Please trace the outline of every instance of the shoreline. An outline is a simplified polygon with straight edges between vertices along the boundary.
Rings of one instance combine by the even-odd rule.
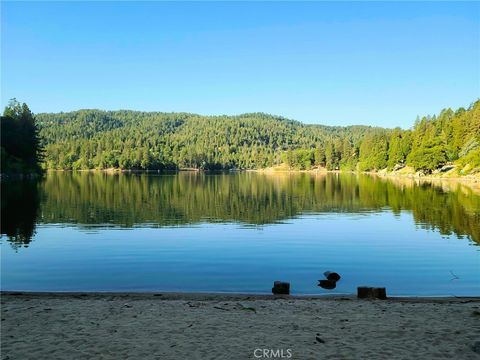
[[[302,300],[306,301],[313,300],[322,300],[329,301],[333,300],[372,301],[381,301],[383,300],[358,299],[356,295],[352,294],[348,294],[296,295],[281,295],[250,293],[233,293],[211,292],[164,292],[160,291],[144,292],[135,292],[123,291],[119,292],[111,291],[36,291],[18,291],[0,290],[0,297],[6,296],[20,298],[107,298],[114,297],[138,299],[183,300],[210,301],[218,301],[263,300],[267,301],[278,300]],[[388,296],[387,292],[387,299],[382,301],[401,302],[413,302],[417,303],[432,302],[440,303],[463,302],[480,302],[480,295],[476,296],[454,296],[450,295],[440,296],[436,295],[432,296]]]
[[[1,291],[2,359],[127,359],[250,359],[273,358],[262,356],[264,350],[278,352],[283,351],[283,358],[298,359],[477,359],[480,353],[480,298],[390,298],[386,300],[357,299],[351,296],[301,298],[294,296],[194,293],[105,293],[16,293]]]
[[[419,175],[411,173],[376,171],[364,171],[342,170],[327,170],[323,168],[319,168],[307,170],[285,169],[267,168],[265,169],[249,169],[244,171],[250,172],[267,173],[275,174],[276,173],[299,173],[322,174],[334,173],[335,174],[343,174],[347,173],[354,174],[361,174],[386,178],[397,178],[413,180],[446,180],[467,182],[480,183],[480,174],[459,176],[452,176],[451,174],[445,173],[439,174]]]
[[[332,170],[320,169],[301,170],[291,169],[276,169],[272,168],[258,169],[237,169],[215,170],[205,170],[193,168],[186,168],[163,170],[140,170],[124,169],[110,168],[108,169],[82,169],[76,170],[54,169],[46,169],[45,172],[95,172],[111,174],[128,173],[149,173],[168,174],[185,172],[202,173],[228,173],[247,172],[277,174],[287,173],[290,174],[302,173],[317,174],[326,174],[330,173],[337,174],[361,174],[368,175],[391,178],[399,178],[415,180],[442,180],[463,181],[467,182],[480,183],[480,174],[459,176],[453,176],[446,173],[443,175],[424,175],[420,176],[415,174],[408,173],[373,171]]]

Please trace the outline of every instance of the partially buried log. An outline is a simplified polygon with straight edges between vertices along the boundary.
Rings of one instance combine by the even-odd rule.
[[[330,290],[336,288],[336,282],[331,280],[319,280],[319,282],[318,286],[322,287],[322,288]]]
[[[272,289],[272,293],[275,294],[280,294],[289,295],[290,291],[290,284],[289,282],[275,281]]]
[[[336,282],[340,280],[341,278],[341,277],[338,273],[329,271],[325,271],[327,272],[324,272],[324,275],[328,280]]]
[[[382,299],[386,299],[386,288],[378,288],[362,286],[357,288],[357,297],[360,298],[371,298]]]

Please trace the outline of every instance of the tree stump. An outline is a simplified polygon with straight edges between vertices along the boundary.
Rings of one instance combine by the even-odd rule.
[[[357,297],[360,298],[367,298],[386,299],[386,288],[378,288],[362,286],[357,288]]]
[[[275,281],[272,289],[272,293],[275,294],[280,294],[289,295],[290,291],[290,284],[289,282]]]
[[[383,288],[374,288],[374,296],[375,298],[385,300],[387,298],[386,293],[386,288],[382,287]]]
[[[371,287],[367,287],[363,286],[357,288],[357,297],[360,298],[368,298],[373,297],[373,288]]]
[[[324,275],[328,280],[336,282],[340,280],[341,278],[341,277],[338,273],[329,271],[325,271],[327,272],[324,272]]]

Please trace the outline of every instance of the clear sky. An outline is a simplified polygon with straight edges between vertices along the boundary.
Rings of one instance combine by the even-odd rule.
[[[480,2],[343,2],[339,3],[319,2],[265,2],[261,3],[207,2],[181,3],[151,2],[140,3],[120,2],[33,2],[1,2],[1,107],[12,97],[26,102],[35,113],[77,110],[81,108],[120,109],[193,112],[203,114],[235,114],[260,111],[284,116],[305,122],[335,125],[362,124],[410,128],[417,115],[435,114],[445,107],[466,107],[480,96]]]

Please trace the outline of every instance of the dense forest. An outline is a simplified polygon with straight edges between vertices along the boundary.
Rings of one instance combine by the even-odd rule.
[[[29,174],[41,172],[40,163],[42,159],[43,152],[40,143],[35,117],[25,103],[22,104],[13,99],[5,109],[3,115],[0,120],[1,128],[1,172],[7,174]]]
[[[157,113],[153,112],[81,110],[75,112],[55,114],[41,114],[37,116],[46,150],[45,159],[47,168],[68,169],[116,168],[145,170],[189,168],[206,169],[258,169],[286,163],[289,167],[297,169],[309,169],[315,166],[324,166],[328,169],[365,170],[396,169],[408,165],[416,170],[429,173],[448,163],[456,161],[465,173],[479,170],[480,162],[480,101],[476,101],[469,109],[443,110],[438,116],[418,118],[412,130],[374,128],[365,126],[335,127],[316,125],[306,125],[299,122],[260,113],[246,114],[238,116],[202,116],[184,113]]]
[[[260,113],[248,114],[237,116],[215,116],[208,117],[183,113],[149,113],[128,111],[107,112],[95,110],[80,110],[82,111],[60,114],[38,114],[39,123],[46,147],[46,164],[47,168],[68,169],[111,168],[132,169],[166,169],[193,168],[209,170],[235,169],[257,169],[279,164],[286,161],[299,168],[306,168],[326,160],[319,158],[323,145],[335,140],[350,139],[357,144],[369,132],[385,132],[385,130],[359,126],[342,128],[313,125],[305,125],[295,121]],[[327,152],[327,156],[337,156]]]
[[[466,109],[444,109],[438,116],[427,116],[416,120],[412,129],[407,130],[360,126],[338,127],[305,124],[280,117],[259,113],[244,114],[237,116],[203,116],[185,113],[83,110],[68,113],[38,114],[36,118],[45,151],[44,167],[51,169],[103,169],[112,168],[142,170],[155,170],[189,168],[209,170],[236,169],[258,169],[284,164],[293,169],[306,169],[322,166],[330,170],[346,170],[377,171],[382,169],[397,170],[407,166],[414,171],[431,173],[448,164],[455,165],[459,174],[480,173],[480,99]]]

